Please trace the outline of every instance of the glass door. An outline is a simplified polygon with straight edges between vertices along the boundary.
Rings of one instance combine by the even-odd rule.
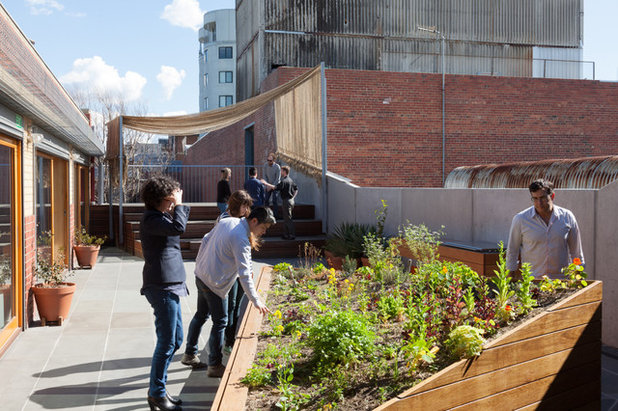
[[[20,299],[21,293],[21,233],[19,229],[21,225],[21,214],[19,197],[21,188],[20,181],[21,176],[17,145],[13,141],[0,136],[0,348],[18,327],[20,323],[19,318],[21,303]]]

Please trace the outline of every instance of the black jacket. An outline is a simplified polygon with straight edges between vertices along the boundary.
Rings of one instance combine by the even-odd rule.
[[[166,284],[181,283],[185,282],[186,276],[180,246],[180,236],[185,230],[190,210],[190,206],[180,205],[175,207],[173,216],[167,213],[163,213],[157,210],[146,210],[143,214],[140,225],[140,237],[145,264],[143,270],[143,285],[142,289],[154,286],[165,286]]]

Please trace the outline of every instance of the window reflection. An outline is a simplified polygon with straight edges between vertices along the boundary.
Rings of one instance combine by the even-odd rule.
[[[12,206],[12,198],[14,170],[13,157],[13,149],[0,144],[0,329],[4,327],[14,316],[13,309],[14,288],[13,275],[15,268],[12,245],[13,232],[12,217],[13,213]]]

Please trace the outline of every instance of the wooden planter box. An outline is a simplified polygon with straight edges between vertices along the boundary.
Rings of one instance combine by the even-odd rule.
[[[439,259],[442,261],[457,262],[461,262],[465,264],[481,275],[491,277],[495,275],[494,272],[498,258],[498,252],[485,252],[472,250],[445,244],[440,244],[438,248]],[[415,260],[415,256],[410,251],[407,245],[403,244],[398,247],[401,256]]]
[[[376,410],[508,409],[522,408],[565,409],[600,409],[601,385],[601,317],[602,283],[597,281],[551,307],[547,311],[528,320],[486,345],[481,355],[473,360],[462,360],[453,364],[380,406]],[[257,349],[257,337],[261,324],[261,314],[250,305],[242,321],[237,339],[212,406],[211,410],[244,410],[248,389],[239,382],[252,364]],[[256,283],[262,295],[270,288],[271,269],[266,267],[262,271]]]

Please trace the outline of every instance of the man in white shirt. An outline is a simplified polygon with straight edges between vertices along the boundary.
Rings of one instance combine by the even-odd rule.
[[[529,262],[532,267],[532,273],[537,279],[545,275],[555,278],[561,274],[561,269],[569,265],[577,257],[584,263],[580,233],[576,219],[570,210],[556,206],[553,202],[554,197],[553,184],[549,181],[540,179],[532,182],[529,187],[533,206],[522,211],[514,216],[511,226],[506,257],[507,269],[514,273],[519,267],[519,262]]]

